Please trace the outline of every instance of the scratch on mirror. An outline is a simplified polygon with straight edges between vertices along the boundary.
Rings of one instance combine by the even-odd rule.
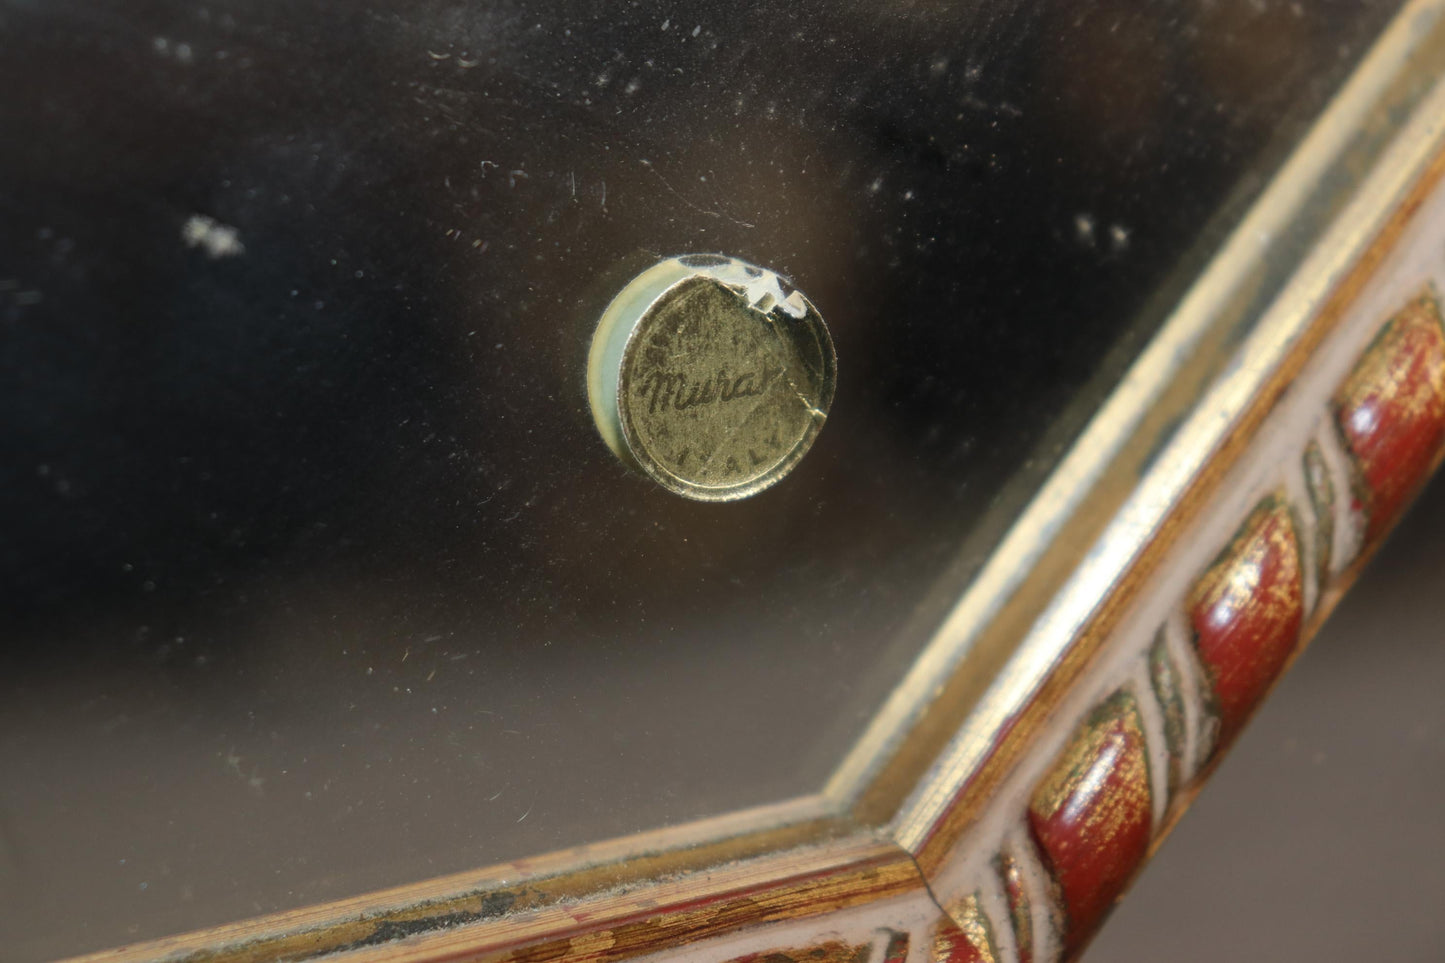
[[[750,229],[756,228],[756,224],[746,221],[720,210],[703,208],[690,200],[679,192],[662,174],[650,160],[643,158],[639,162],[654,173],[662,183],[665,188],[689,208],[703,215],[728,220],[742,227]]]

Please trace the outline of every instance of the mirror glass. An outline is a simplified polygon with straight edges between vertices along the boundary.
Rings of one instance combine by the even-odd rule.
[[[1104,0],[809,2],[444,0],[292,3],[58,0],[0,4],[0,634],[0,940],[20,960],[43,959],[210,925],[809,794],[819,789],[1014,517],[1397,7],[1395,2],[1285,3]],[[693,503],[624,468],[599,437],[586,402],[586,362],[593,327],[612,294],[659,258],[720,252],[786,275],[820,311],[837,347],[837,395],[814,447],[782,483],[734,504]]]

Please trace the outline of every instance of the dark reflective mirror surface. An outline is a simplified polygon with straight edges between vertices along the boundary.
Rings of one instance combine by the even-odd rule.
[[[0,6],[0,615],[0,943],[33,960],[236,919],[816,791],[925,640],[944,571],[959,589],[985,553],[957,557],[965,538],[1003,528],[1394,10],[1395,2],[664,3],[2,2]],[[689,503],[622,469],[595,433],[583,383],[590,327],[616,288],[659,256],[715,250],[787,273],[826,316],[838,353],[838,389],[826,429],[792,476],[760,496],[727,506]]]

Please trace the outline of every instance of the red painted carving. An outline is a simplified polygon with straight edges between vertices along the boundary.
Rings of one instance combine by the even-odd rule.
[[[1034,963],[1032,911],[1019,865],[1007,851],[998,858],[998,869],[1003,883],[1011,921],[1017,945],[1017,963]]]
[[[906,963],[910,942],[910,934],[906,932],[894,932],[890,936],[884,952],[884,963]]]
[[[1372,540],[1384,533],[1426,475],[1445,436],[1445,339],[1437,302],[1428,290],[1393,318],[1363,356],[1334,399],[1336,419],[1358,471],[1356,499],[1368,520],[1367,534]]]
[[[1032,797],[1029,813],[1030,826],[1061,888],[1067,914],[1065,941],[1068,953],[1077,949],[1097,927],[1146,855],[1151,835],[1151,798],[1144,738],[1134,697],[1122,690],[1099,707],[1085,720]]]
[[[1211,678],[1220,716],[1220,744],[1228,742],[1238,731],[1281,670],[1298,641],[1303,614],[1303,589],[1299,550],[1292,516],[1284,500],[1276,496],[1265,499],[1243,524],[1228,547],[1195,586],[1189,607],[1198,653]]]
[[[998,963],[999,957],[993,934],[986,915],[981,912],[976,894],[961,900],[950,908],[950,916],[943,918],[935,930],[932,947],[933,963]]]

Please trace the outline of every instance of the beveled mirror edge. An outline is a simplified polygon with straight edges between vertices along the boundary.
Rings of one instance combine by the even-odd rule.
[[[846,809],[880,779],[879,753],[851,758],[826,794],[705,821],[252,921],[81,957],[94,960],[181,959],[238,960],[297,959],[345,950],[355,959],[619,959],[669,950],[669,955],[721,959],[778,948],[829,945],[844,955],[875,945],[888,960],[965,953],[1007,902],[996,892],[940,898],[963,928],[944,919],[909,851],[918,853],[933,885],[961,833],[976,816],[982,783],[968,779],[985,757],[965,730],[944,763],[929,773],[895,827],[896,842],[850,817]],[[1403,12],[1350,84],[1370,69],[1377,70],[1370,107],[1399,80],[1402,61],[1424,43],[1418,17],[1431,19],[1430,43],[1440,46],[1439,2],[1415,2]],[[1377,225],[1409,201],[1401,188],[1437,145],[1412,127],[1392,155],[1396,191],[1367,191],[1355,202],[1380,204],[1367,223]],[[530,896],[487,916],[488,896],[527,889]],[[1355,112],[1353,130],[1343,130],[1332,161],[1349,148],[1369,112]],[[1082,623],[1045,623],[1065,645],[1080,637]],[[1066,661],[1042,660],[1035,667],[1077,669],[1086,659],[1077,644]],[[1374,235],[1363,227],[1353,234],[1356,254]],[[1057,516],[1043,535],[1059,537],[1065,516]],[[1010,938],[1000,926],[991,936],[1007,952]],[[884,757],[906,739],[880,740]],[[1015,695],[1040,692],[1014,678]],[[1213,296],[1223,305],[1237,294],[1230,290]],[[1352,85],[1331,105],[1331,112],[1355,89]],[[1045,691],[1032,704],[1043,707],[1051,694]],[[1076,510],[1088,503],[1077,496],[1068,503]],[[403,942],[372,945],[389,935]],[[1415,167],[1399,160],[1403,153],[1415,158]],[[1034,734],[1018,728],[1013,741]],[[1395,59],[1381,63],[1384,49]]]

